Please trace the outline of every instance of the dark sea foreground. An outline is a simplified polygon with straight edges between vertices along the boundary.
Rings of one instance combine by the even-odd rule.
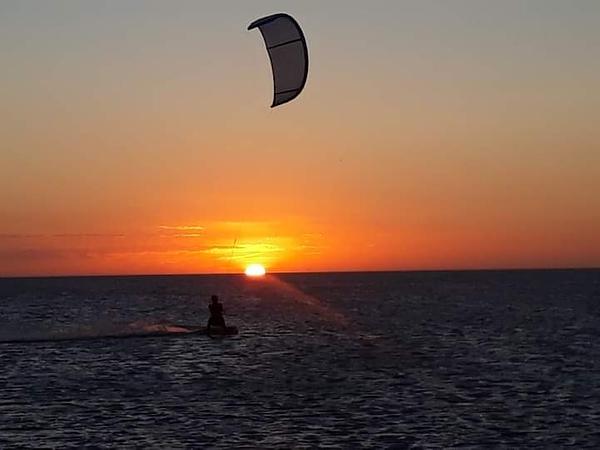
[[[0,448],[126,447],[149,448],[396,448],[494,447],[499,448],[600,448],[600,270],[576,271],[520,271],[274,275],[262,281],[237,276],[181,276],[0,279],[0,421]],[[177,335],[161,337],[105,338],[101,336],[143,334],[154,327],[172,324],[204,324],[207,318],[206,304],[211,293],[222,295],[228,322],[241,328],[239,336],[224,338]]]

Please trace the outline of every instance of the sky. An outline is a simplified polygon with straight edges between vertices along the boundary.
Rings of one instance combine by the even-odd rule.
[[[142,0],[68,1],[0,0],[0,276],[241,272],[248,263],[259,263],[274,271],[406,270],[568,267],[600,267],[600,36],[600,2],[593,0],[483,1],[479,0],[349,1],[166,1]],[[310,57],[309,78],[304,92],[292,103],[271,109],[273,83],[261,33],[245,29],[252,20],[276,12],[286,12],[297,18],[307,38]]]

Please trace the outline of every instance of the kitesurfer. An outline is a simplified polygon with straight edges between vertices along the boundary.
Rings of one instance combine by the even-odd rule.
[[[219,301],[219,297],[216,295],[211,295],[211,302],[209,305],[209,309],[210,315],[207,326],[207,327],[210,332],[211,327],[215,327],[226,328],[225,321],[223,315],[223,305]]]

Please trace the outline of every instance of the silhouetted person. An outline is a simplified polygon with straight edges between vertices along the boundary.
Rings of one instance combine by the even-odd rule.
[[[210,315],[207,326],[207,327],[210,332],[211,327],[220,327],[224,328],[226,327],[223,315],[223,305],[219,301],[218,296],[212,294],[211,298],[211,302],[209,305],[209,309]]]

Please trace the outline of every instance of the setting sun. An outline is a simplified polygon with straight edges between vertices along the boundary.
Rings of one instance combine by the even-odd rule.
[[[245,274],[250,277],[260,277],[265,275],[266,271],[264,267],[260,264],[251,264],[245,269]]]

